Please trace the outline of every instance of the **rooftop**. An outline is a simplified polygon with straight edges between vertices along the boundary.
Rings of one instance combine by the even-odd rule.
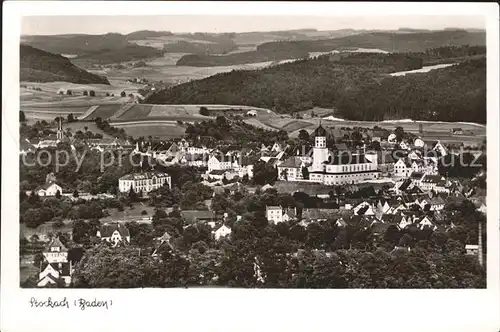
[[[154,177],[161,178],[168,177],[170,176],[166,173],[154,172],[146,172],[142,173],[134,173],[126,175],[120,178],[120,180],[146,180],[151,179]]]

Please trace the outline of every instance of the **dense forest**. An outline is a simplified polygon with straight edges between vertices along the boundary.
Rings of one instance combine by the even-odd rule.
[[[433,71],[426,73],[387,78],[377,82],[368,82],[359,85],[357,89],[347,92],[336,104],[340,116],[357,120],[378,120],[407,118],[425,120],[452,121],[465,121],[481,123],[486,123],[486,61],[485,58],[467,61],[459,65]]]
[[[382,120],[386,118],[409,118],[424,120],[443,120],[484,122],[486,117],[486,62],[483,56],[486,48],[463,46],[431,49],[424,53],[402,53],[380,54],[366,53],[327,55],[305,60],[299,60],[281,65],[253,71],[234,71],[179,85],[150,96],[145,103],[202,104],[240,104],[273,109],[279,113],[291,113],[309,109],[315,106],[336,109],[345,119],[366,120]],[[458,65],[431,71],[427,73],[393,77],[386,75],[393,72],[418,69],[430,62],[442,61],[449,62],[459,58],[468,60]]]
[[[60,55],[49,53],[39,49],[26,45],[20,45],[20,81],[42,82],[63,81],[74,83],[83,84],[97,83],[98,84],[110,84],[106,77],[101,76],[90,73],[72,64],[70,60]]]

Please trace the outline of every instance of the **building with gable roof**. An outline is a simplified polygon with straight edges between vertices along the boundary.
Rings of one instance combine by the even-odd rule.
[[[126,226],[121,223],[115,222],[110,223],[106,223],[102,225],[100,229],[96,235],[102,240],[112,244],[115,246],[121,243],[130,243],[130,235],[129,231]]]
[[[217,241],[231,234],[231,228],[227,227],[226,225],[222,225],[221,227],[217,229],[214,233],[214,236]]]
[[[72,267],[70,262],[68,262],[68,250],[62,243],[58,237],[54,237],[45,248],[43,253],[44,259],[40,266],[39,279],[37,283],[37,287],[46,287],[51,285],[60,286],[68,286],[71,282]]]
[[[47,197],[56,196],[57,192],[62,193],[62,189],[57,183],[53,182],[48,182],[36,188],[35,191],[39,197]]]
[[[124,176],[119,179],[119,191],[123,193],[129,192],[131,188],[137,193],[141,191],[146,193],[159,188],[167,184],[170,189],[171,187],[171,178],[168,174],[164,173],[156,172],[146,172],[142,173],[137,173],[129,174]]]

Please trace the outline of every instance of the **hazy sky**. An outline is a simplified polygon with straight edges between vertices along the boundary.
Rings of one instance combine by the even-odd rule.
[[[22,21],[22,35],[43,35],[77,33],[94,34],[102,34],[110,32],[127,33],[139,30],[163,30],[175,32],[231,32],[264,31],[311,28],[321,30],[331,30],[348,28],[357,29],[397,29],[401,27],[428,29],[441,29],[447,27],[470,28],[485,28],[484,18],[479,16],[414,16],[366,17],[345,17],[291,16],[175,16],[38,16],[24,17]]]

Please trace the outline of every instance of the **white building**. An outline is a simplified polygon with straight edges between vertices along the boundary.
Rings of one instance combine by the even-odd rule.
[[[448,151],[446,147],[439,141],[438,141],[433,148],[433,150],[439,152],[441,156],[446,156],[448,153]]]
[[[283,210],[281,206],[266,206],[266,216],[267,220],[276,224],[284,221],[283,218]]]
[[[400,158],[394,165],[394,175],[397,177],[409,177],[413,171],[412,169],[412,165],[408,162],[406,158]]]
[[[214,170],[228,170],[233,168],[233,157],[231,156],[227,156],[220,154],[214,154],[209,157],[207,165],[208,167],[208,172],[210,172]]]
[[[137,193],[141,191],[146,193],[159,188],[166,184],[171,189],[171,178],[168,174],[164,173],[152,172],[146,172],[144,173],[139,173],[129,174],[119,179],[119,191],[123,193],[129,192],[131,188]]]
[[[447,188],[446,187],[446,181],[445,177],[439,175],[435,175],[425,174],[421,179],[418,187],[424,191],[430,191],[432,190],[438,193],[449,193],[449,189]]]
[[[228,236],[232,232],[230,228],[225,225],[222,225],[221,227],[217,229],[214,233],[214,236],[217,241],[224,237]]]
[[[321,125],[314,131],[315,139],[315,144],[313,148],[312,161],[312,165],[308,167],[309,175],[309,181],[320,183],[327,185],[352,184],[377,179],[379,174],[376,157],[371,161],[362,153],[352,153],[349,151],[341,151],[337,153],[330,151],[327,147],[327,132]],[[289,163],[286,162],[279,166],[287,168],[287,180],[292,181],[300,179],[302,171],[303,160],[297,156],[293,159],[289,159]]]
[[[303,178],[303,168],[309,167],[308,163],[304,162],[302,158],[296,156],[292,156],[278,166],[278,178],[281,180],[291,181],[302,180]]]
[[[62,193],[62,188],[54,182],[49,182],[35,189],[35,193],[36,192],[38,196],[44,197],[49,196],[56,196],[58,190],[61,195]]]
[[[130,243],[130,234],[126,226],[120,223],[106,223],[101,226],[100,231],[97,231],[97,237],[101,238],[101,240],[109,242],[115,246],[121,242]]]

